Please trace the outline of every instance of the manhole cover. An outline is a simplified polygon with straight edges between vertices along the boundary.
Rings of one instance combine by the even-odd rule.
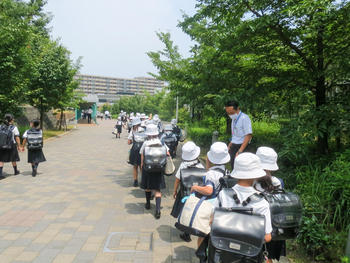
[[[141,253],[148,252],[152,251],[153,247],[153,233],[149,232],[114,232],[109,234],[104,247],[104,252],[115,253]]]

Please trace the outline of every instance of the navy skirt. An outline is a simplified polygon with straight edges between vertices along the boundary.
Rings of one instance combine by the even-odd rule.
[[[130,164],[134,166],[140,166],[141,164],[141,156],[140,152],[139,152],[142,145],[138,145],[134,143],[132,146],[131,151],[130,149],[129,164]]]
[[[38,163],[45,162],[46,160],[44,155],[42,149],[39,149],[35,150],[28,150],[28,163]]]
[[[18,152],[17,147],[16,145],[13,145],[12,149],[4,149],[0,150],[0,162],[19,162],[20,160]]]
[[[164,176],[162,172],[154,173],[148,172],[143,169],[142,170],[142,175],[140,187],[145,190],[158,190],[165,189],[166,187]]]

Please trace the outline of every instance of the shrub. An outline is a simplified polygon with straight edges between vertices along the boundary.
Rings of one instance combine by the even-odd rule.
[[[212,140],[212,132],[211,130],[207,128],[195,127],[190,127],[187,129],[188,135],[188,137],[193,141],[199,146],[205,148],[209,148],[211,144]]]
[[[350,223],[350,150],[339,155],[334,161],[324,168],[320,164],[304,166],[297,170],[296,176],[298,184],[296,190],[303,202],[304,206],[304,219],[298,240],[305,249],[311,255],[317,260],[324,260],[328,262],[340,262],[341,257],[344,252],[347,234]]]

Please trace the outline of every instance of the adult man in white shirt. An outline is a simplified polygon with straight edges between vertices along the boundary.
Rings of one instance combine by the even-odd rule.
[[[232,134],[231,140],[228,146],[231,158],[231,164],[232,170],[234,167],[234,160],[237,156],[239,154],[246,150],[246,146],[247,147],[252,138],[252,128],[251,121],[248,115],[244,113],[240,110],[238,102],[234,101],[230,101],[225,104],[225,110],[232,120],[231,125],[231,136]]]

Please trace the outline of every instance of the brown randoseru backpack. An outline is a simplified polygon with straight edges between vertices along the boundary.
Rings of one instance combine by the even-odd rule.
[[[7,149],[12,149],[12,148],[14,144],[12,139],[13,137],[13,132],[12,132],[14,127],[10,125],[9,126],[4,124],[0,126],[0,149],[9,150]]]
[[[158,144],[154,145],[146,146],[144,152],[144,162],[143,164],[145,171],[150,172],[164,172],[165,166],[166,166],[167,152],[166,147],[161,144]]]

